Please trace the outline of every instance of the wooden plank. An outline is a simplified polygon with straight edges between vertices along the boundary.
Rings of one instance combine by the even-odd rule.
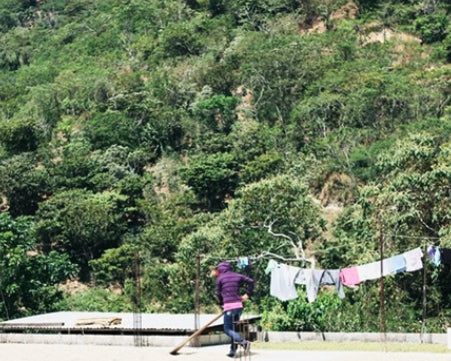
[[[216,321],[221,317],[223,316],[223,312],[222,312],[216,316],[206,324],[199,329],[184,341],[173,349],[170,353],[172,355],[176,355],[180,349],[184,347],[187,343],[199,335],[212,324]]]

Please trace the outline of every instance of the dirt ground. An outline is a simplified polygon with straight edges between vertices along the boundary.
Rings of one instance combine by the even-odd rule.
[[[197,348],[188,347],[182,348],[177,356],[170,355],[171,347],[134,347],[112,346],[76,345],[22,344],[0,344],[0,360],[11,361],[127,361],[195,361],[232,360],[226,356],[228,346],[226,345]],[[246,361],[312,360],[319,361],[431,361],[451,361],[451,353],[443,354],[381,352],[349,351],[298,351],[253,349],[249,357],[239,356],[235,360]]]

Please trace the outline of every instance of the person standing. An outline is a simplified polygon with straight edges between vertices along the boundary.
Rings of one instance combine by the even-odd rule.
[[[254,285],[254,280],[251,278],[242,274],[234,272],[232,266],[229,262],[222,262],[217,266],[216,293],[220,305],[222,305],[224,313],[224,331],[231,339],[230,352],[226,355],[234,358],[238,345],[241,345],[246,353],[250,351],[250,342],[243,337],[240,333],[236,331],[234,326],[240,319],[243,309],[243,302],[247,301],[252,294]],[[241,296],[241,287],[247,284],[246,293]]]

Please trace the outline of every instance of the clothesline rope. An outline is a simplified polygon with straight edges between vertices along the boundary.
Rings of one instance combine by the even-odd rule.
[[[313,257],[309,258],[301,257],[300,256],[294,257],[285,257],[268,251],[264,251],[260,253],[261,254],[248,256],[249,259],[255,262],[264,259],[271,259],[275,258],[287,262],[307,262],[311,264],[311,268],[314,268],[316,262]],[[385,237],[401,238],[420,239],[425,241],[430,240],[438,240],[442,237],[430,236],[418,236],[398,234],[384,233],[382,235]],[[313,256],[316,254],[322,254],[335,250],[344,248],[349,246],[346,244],[342,244],[322,250],[316,250],[313,252]],[[224,260],[224,257],[208,257],[209,260],[216,259],[220,259],[225,261],[232,262],[236,261],[239,257]],[[283,247],[288,245],[284,243],[278,247],[274,250],[278,250]],[[426,243],[422,241],[421,246],[427,245]]]
[[[439,239],[442,237],[432,236],[420,236],[402,235],[385,233],[382,235],[387,236],[399,238],[405,238],[422,239],[426,239],[424,240],[433,239]]]

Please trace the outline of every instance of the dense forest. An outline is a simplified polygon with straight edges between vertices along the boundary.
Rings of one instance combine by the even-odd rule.
[[[189,313],[195,310],[195,285],[199,280],[199,305],[201,312],[217,312],[211,268],[221,260],[252,256],[251,276],[256,280],[255,292],[245,312],[262,314],[262,327],[273,330],[364,331],[443,332],[451,320],[451,265],[435,265],[425,257],[422,271],[400,273],[345,289],[346,297],[340,300],[332,288],[322,287],[315,302],[308,303],[304,287],[298,287],[299,298],[285,302],[269,295],[270,276],[265,271],[270,254],[287,258],[314,259],[317,269],[336,269],[370,262],[429,245],[451,247],[451,2],[444,0],[77,0],[1,0],[0,13],[0,318],[9,319],[57,310],[167,312]],[[311,267],[307,261],[290,263],[299,267]]]

